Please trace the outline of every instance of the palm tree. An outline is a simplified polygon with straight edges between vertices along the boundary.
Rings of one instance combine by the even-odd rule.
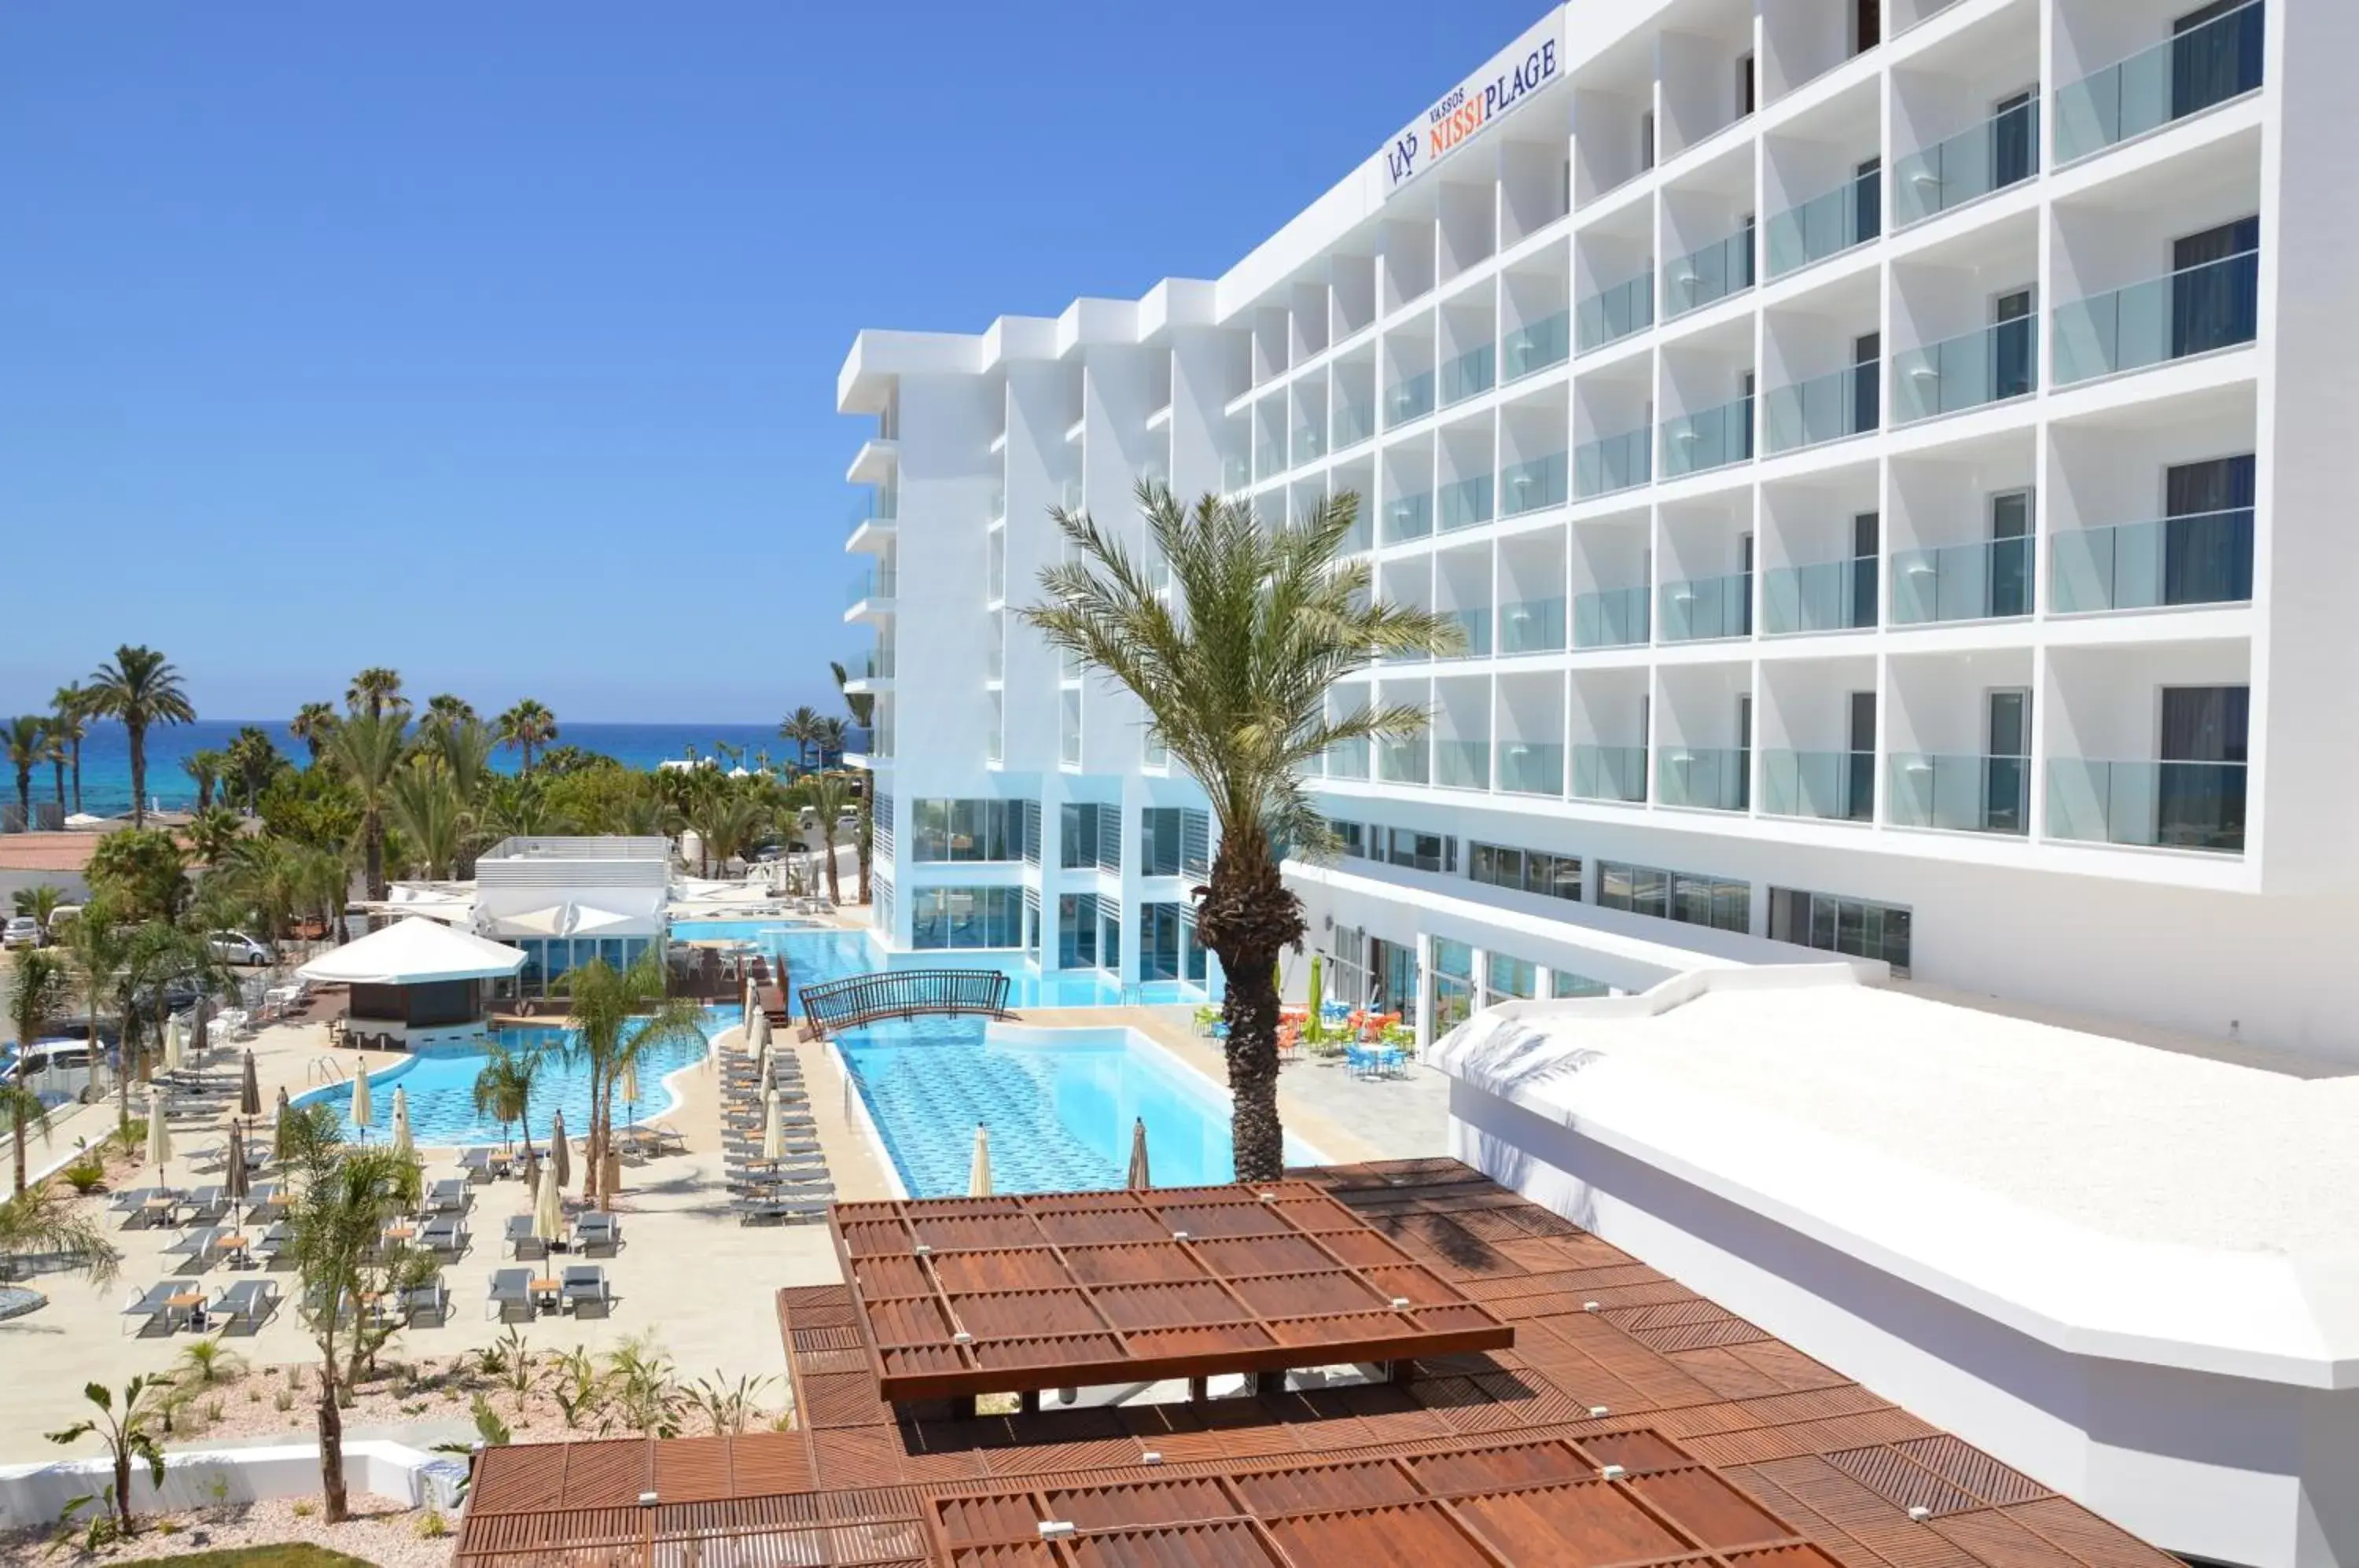
[[[430,696],[419,719],[419,729],[440,729],[465,721],[475,720],[478,716],[472,704],[457,695],[445,692]]]
[[[516,748],[521,752],[521,772],[531,773],[535,750],[559,738],[560,732],[554,714],[538,700],[525,697],[503,713],[496,720],[498,736],[502,744]]]
[[[134,827],[144,825],[146,793],[146,736],[149,726],[194,723],[196,715],[179,671],[161,653],[143,646],[121,645],[112,663],[102,664],[88,680],[92,714],[117,719],[125,729],[134,799]]]
[[[29,1046],[62,1011],[71,993],[71,979],[66,964],[56,953],[37,948],[20,953],[15,962],[8,992],[8,1015],[20,1046]],[[49,1109],[35,1092],[16,1080],[0,1085],[0,1116],[5,1117],[13,1136],[13,1192],[21,1197],[27,1185],[27,1142],[30,1131],[38,1127],[46,1138],[49,1129]]]
[[[386,796],[392,820],[423,866],[425,876],[438,880],[451,876],[465,831],[465,805],[453,781],[428,759],[420,757],[397,771]]]
[[[612,1099],[622,1068],[660,1044],[704,1041],[701,1008],[690,998],[667,996],[664,964],[651,947],[626,968],[617,971],[598,959],[570,972],[560,983],[569,998],[568,1057],[588,1063],[591,1100],[590,1121],[585,1142],[585,1196],[595,1208],[603,1192],[603,1156],[611,1142]]]
[[[873,724],[875,697],[872,692],[853,693],[845,690],[851,679],[845,667],[839,662],[831,661],[830,667],[840,693],[853,723],[865,729]]]
[[[522,1125],[527,1166],[533,1164],[534,1153],[529,1127],[529,1103],[544,1057],[540,1047],[529,1045],[513,1049],[495,1040],[485,1064],[480,1071],[473,1085],[473,1105],[478,1115],[490,1115],[505,1126],[512,1121]]]
[[[700,840],[700,870],[709,873],[711,863],[717,862],[724,866],[729,859],[744,853],[759,837],[768,817],[760,801],[750,791],[732,787],[724,779],[723,786],[700,796],[688,820]]]
[[[797,708],[781,721],[777,733],[781,738],[794,743],[796,746],[795,766],[806,768],[814,767],[814,757],[823,757],[820,748],[824,719],[814,708],[805,704]]]
[[[388,712],[398,714],[407,713],[411,704],[401,695],[402,681],[397,671],[386,667],[371,667],[362,670],[354,677],[346,692],[347,708],[354,713],[365,713],[371,719],[383,719]]]
[[[200,814],[210,809],[226,765],[224,754],[218,749],[201,748],[186,755],[182,761],[182,769],[197,789],[196,810]]]
[[[385,1145],[350,1147],[342,1141],[330,1108],[314,1105],[289,1117],[289,1141],[294,1145],[295,1198],[289,1209],[288,1248],[302,1281],[302,1317],[321,1354],[316,1421],[320,1442],[324,1521],[332,1524],[348,1518],[348,1498],[342,1464],[341,1404],[348,1379],[372,1345],[354,1308],[383,1279],[378,1250],[385,1226],[396,1215],[415,1210],[420,1191],[420,1168],[413,1159]]]
[[[115,994],[116,977],[127,958],[131,930],[118,923],[109,901],[100,897],[85,903],[79,914],[65,923],[60,935],[62,950],[71,962],[87,1020],[87,1040],[91,1061],[97,1062],[99,1054],[98,1020],[101,1010]],[[119,1122],[128,1127],[127,1087],[119,1097]],[[126,1078],[129,1061],[126,1045],[118,1062],[118,1080]]]
[[[823,872],[831,902],[841,901],[836,853],[839,817],[851,800],[845,779],[836,774],[820,774],[810,781],[810,805],[814,812],[823,856]]]
[[[244,725],[224,752],[224,779],[234,779],[240,788],[249,815],[255,810],[260,793],[286,764],[267,734],[258,726]]]
[[[66,748],[72,779],[72,810],[77,815],[82,811],[81,748],[88,728],[90,693],[79,684],[70,683],[57,689],[52,698],[51,732]]]
[[[302,704],[288,725],[288,733],[306,746],[310,762],[318,763],[326,748],[329,737],[337,724],[338,716],[331,703],[324,702],[312,702]]]
[[[17,915],[32,917],[47,932],[51,919],[57,909],[66,904],[68,896],[63,888],[52,884],[39,884],[32,887],[16,888],[11,895],[13,912]]]
[[[166,1453],[148,1424],[163,1409],[173,1379],[167,1374],[134,1375],[125,1387],[121,1412],[114,1410],[113,1396],[106,1386],[94,1380],[85,1385],[85,1396],[100,1414],[46,1435],[53,1443],[71,1444],[94,1432],[103,1437],[109,1451],[113,1473],[112,1502],[117,1535],[127,1540],[136,1532],[130,1501],[133,1460],[144,1462],[153,1486],[161,1491],[166,1471]]]
[[[34,770],[49,758],[49,750],[47,723],[42,716],[27,714],[15,716],[0,727],[0,745],[14,773],[20,818],[27,829],[32,825],[30,808],[30,782]]]
[[[831,755],[840,764],[849,746],[849,732],[843,718],[827,714],[820,720],[817,739],[820,765],[823,769],[829,766]]]
[[[1337,495],[1299,522],[1267,530],[1249,506],[1207,495],[1187,509],[1164,487],[1143,483],[1136,493],[1156,559],[1167,563],[1176,601],[1168,604],[1143,561],[1086,516],[1059,508],[1054,515],[1074,558],[1040,574],[1047,602],[1021,613],[1050,646],[1087,662],[1132,692],[1147,712],[1150,732],[1207,793],[1219,841],[1207,887],[1199,889],[1199,934],[1223,965],[1235,1171],[1239,1181],[1274,1180],[1282,1169],[1282,1131],[1277,1109],[1277,963],[1284,949],[1299,949],[1306,928],[1300,901],[1281,878],[1281,855],[1324,855],[1333,842],[1322,814],[1302,785],[1302,768],[1342,742],[1414,735],[1427,721],[1422,709],[1400,704],[1329,715],[1330,688],[1380,653],[1430,655],[1456,646],[1456,628],[1432,613],[1376,599],[1367,561],[1338,559],[1357,516],[1356,495]]]
[[[871,903],[874,838],[874,789],[864,788],[859,797],[854,832],[858,881],[857,887],[857,901],[864,906]]]
[[[60,817],[64,816],[67,800],[65,773],[69,755],[64,735],[59,728],[54,714],[43,719],[43,744],[47,757],[53,769],[54,797]]]
[[[492,779],[483,790],[480,811],[480,833],[491,843],[509,837],[527,837],[571,831],[567,820],[551,807],[539,778],[507,776]]]
[[[184,831],[198,859],[210,868],[222,867],[235,846],[244,837],[244,822],[234,811],[225,806],[215,805],[201,810]]]
[[[94,1286],[104,1288],[114,1280],[123,1255],[111,1242],[99,1214],[72,1203],[73,1194],[59,1183],[46,1182],[0,1203],[0,1258],[31,1255],[65,1258]]]
[[[386,816],[394,782],[401,768],[407,739],[407,723],[398,713],[388,717],[358,712],[339,724],[332,735],[328,754],[351,789],[360,810],[360,833],[365,884],[369,899],[381,901],[386,894],[384,864]]]

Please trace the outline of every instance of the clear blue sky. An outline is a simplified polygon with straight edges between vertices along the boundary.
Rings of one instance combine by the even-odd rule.
[[[1054,313],[1077,295],[1134,297],[1163,276],[1216,276],[1541,13],[1545,0],[1123,0],[945,5],[760,0],[404,0],[398,4],[103,5],[27,0],[0,7],[0,714],[33,707],[128,639],[167,650],[207,717],[276,717],[378,662],[492,709],[530,693],[575,720],[758,721],[834,695],[823,664],[863,642],[837,621],[853,424],[832,413],[835,372],[860,326],[978,331],[998,313]]]

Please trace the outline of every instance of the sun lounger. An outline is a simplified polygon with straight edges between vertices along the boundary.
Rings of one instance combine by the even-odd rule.
[[[417,1243],[425,1250],[454,1258],[464,1251],[469,1232],[463,1222],[454,1216],[443,1216],[430,1221],[421,1228]]]
[[[275,1313],[279,1301],[278,1288],[273,1280],[250,1279],[238,1281],[225,1288],[206,1309],[210,1316],[221,1319],[221,1331],[226,1333],[233,1324],[243,1325],[243,1332],[251,1336]]]
[[[450,1301],[447,1286],[439,1275],[424,1282],[409,1287],[404,1291],[400,1306],[408,1325],[416,1326],[421,1319],[430,1319],[434,1326],[443,1326],[448,1321]]]
[[[510,1215],[506,1223],[504,1240],[514,1257],[519,1260],[547,1258],[547,1244],[534,1234],[533,1216],[528,1214]]]
[[[286,1205],[284,1194],[277,1183],[264,1182],[253,1185],[245,1200],[245,1217],[246,1221],[266,1223],[283,1216]]]
[[[112,1212],[127,1213],[138,1211],[147,1200],[159,1194],[164,1190],[153,1187],[138,1187],[121,1191],[110,1195],[107,1206]]]
[[[464,1212],[470,1201],[466,1181],[462,1178],[448,1178],[434,1182],[427,1197],[426,1212],[433,1214],[456,1214]]]
[[[173,1315],[179,1310],[170,1305],[171,1299],[186,1292],[190,1288],[183,1282],[163,1281],[127,1301],[119,1314],[131,1327],[132,1332],[144,1335],[148,1330],[160,1324],[167,1334],[171,1330]]]
[[[249,1245],[250,1255],[260,1260],[266,1268],[275,1268],[291,1239],[290,1227],[284,1223],[273,1223]]]
[[[743,1224],[822,1218],[832,1200],[831,1194],[825,1197],[766,1198],[747,1198],[738,1200],[736,1206]]]
[[[204,1226],[186,1232],[161,1248],[163,1256],[186,1256],[199,1272],[209,1266],[219,1241],[229,1233],[225,1229],[216,1226]]]
[[[568,1265],[562,1275],[561,1301],[578,1318],[588,1316],[604,1317],[610,1313],[611,1299],[603,1269],[597,1264]]]
[[[591,1212],[578,1216],[573,1226],[573,1246],[586,1256],[602,1249],[610,1257],[619,1249],[620,1225],[616,1216],[604,1212]]]
[[[208,1184],[195,1189],[189,1193],[186,1206],[189,1218],[195,1220],[209,1221],[220,1218],[226,1213],[229,1205],[223,1187],[218,1184]]]
[[[493,1272],[487,1295],[487,1316],[495,1316],[504,1322],[530,1322],[535,1314],[530,1291],[531,1271],[522,1269],[502,1269]]]

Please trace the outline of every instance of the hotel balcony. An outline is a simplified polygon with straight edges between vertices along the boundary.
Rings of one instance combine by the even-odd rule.
[[[1389,386],[1386,395],[1386,427],[1389,430],[1431,413],[1435,406],[1435,376],[1429,369],[1405,377]]]
[[[1890,755],[1886,768],[1886,821],[1896,826],[2023,836],[2028,830],[2030,764],[2027,757],[1963,754],[1942,755],[1910,752]]]
[[[1573,768],[1571,793],[1575,800],[1640,804],[1647,800],[1647,754],[1644,746],[1618,746],[1582,743],[1573,746]]]
[[[1486,608],[1469,608],[1441,611],[1439,616],[1445,624],[1454,628],[1458,638],[1457,646],[1450,651],[1438,656],[1446,659],[1469,658],[1488,658],[1492,652],[1492,612]]]
[[[2062,305],[2053,311],[2053,386],[2060,387],[2252,342],[2257,334],[2259,252],[2250,249]]]
[[[1754,456],[1753,433],[1754,398],[1748,395],[1701,411],[1667,419],[1662,424],[1662,474],[1669,480],[1750,460]]]
[[[1335,407],[1333,448],[1341,450],[1372,439],[1375,431],[1375,410],[1373,402],[1340,400]]]
[[[1565,749],[1561,743],[1516,740],[1496,742],[1496,788],[1500,792],[1560,798],[1564,792]]]
[[[1664,643],[1745,637],[1752,634],[1752,573],[1744,572],[1714,577],[1667,583],[1658,590],[1658,637]]]
[[[889,687],[895,676],[895,650],[889,647],[874,648],[854,658],[847,666],[843,690],[848,693],[865,693]]]
[[[2060,614],[2119,611],[2203,604],[2236,604],[2250,601],[2253,585],[2254,514],[2250,506],[2058,533],[2051,543],[2051,608]]]
[[[2201,23],[2060,88],[2056,94],[2055,156],[2059,164],[2069,163],[2260,88],[2264,77],[2264,0],[2252,2]]]
[[[1223,458],[1223,479],[1224,490],[1234,493],[1248,489],[1252,481],[1251,464],[1244,456],[1230,455]]]
[[[1801,565],[1768,568],[1763,574],[1762,630],[1767,636],[1867,628],[1877,625],[1878,561],[1872,556]]]
[[[1881,234],[1881,169],[1858,174],[1840,186],[1770,217],[1766,234],[1768,276],[1773,279],[1876,238]]]
[[[1571,348],[1571,312],[1560,310],[1506,334],[1500,354],[1502,381],[1514,381],[1566,361]]]
[[[1574,597],[1572,634],[1574,648],[1582,649],[1636,646],[1647,643],[1649,637],[1649,605],[1652,590],[1642,584],[1630,587],[1585,593]]]
[[[1491,743],[1479,739],[1446,738],[1434,741],[1434,784],[1443,788],[1485,790],[1490,787]]]
[[[1649,484],[1651,476],[1652,428],[1645,426],[1581,444],[1574,451],[1574,495],[1580,498],[1588,498]]]
[[[2032,612],[2033,541],[2027,536],[1934,548],[1895,551],[1892,561],[1892,622],[1896,626],[2024,616]]]
[[[1494,484],[1492,476],[1486,473],[1443,485],[1439,490],[1436,512],[1440,531],[1448,532],[1492,522],[1494,516]]]
[[[1365,780],[1370,775],[1369,743],[1364,739],[1342,743],[1328,749],[1323,757],[1325,777],[1331,779]]]
[[[2245,763],[2152,760],[2104,760],[2058,756],[2048,761],[2046,835],[2052,839],[2234,854],[2244,850],[2247,781]]]
[[[1386,501],[1383,509],[1382,543],[1390,545],[1430,537],[1433,530],[1433,509],[1430,491],[1421,491],[1410,495],[1396,495]]]
[[[1575,332],[1578,351],[1585,353],[1619,341],[1654,325],[1655,272],[1650,263],[1644,271],[1579,301],[1575,310]]]
[[[1761,810],[1765,815],[1869,822],[1875,816],[1875,754],[1870,751],[1810,751],[1772,748],[1762,752]]]
[[[1508,464],[1501,473],[1497,508],[1502,518],[1564,505],[1568,498],[1568,454],[1559,452],[1525,462]]]
[[[1566,600],[1560,596],[1544,599],[1511,602],[1498,606],[1496,650],[1501,657],[1558,652],[1566,647]]]
[[[1892,392],[1896,424],[1904,424],[2028,395],[2038,387],[2033,320],[2018,317],[1964,332],[1930,345],[1902,351],[1892,357]]]
[[[849,520],[849,532],[844,548],[847,552],[878,554],[891,551],[897,534],[897,495],[891,487],[883,487],[871,492],[855,505]]]
[[[1430,759],[1428,740],[1421,735],[1411,738],[1380,740],[1375,743],[1378,780],[1383,782],[1421,785],[1430,782]]]
[[[1879,364],[1871,361],[1770,389],[1766,397],[1764,438],[1768,454],[1799,450],[1875,430],[1880,427]]]
[[[1752,288],[1755,282],[1755,230],[1749,223],[1733,233],[1672,261],[1663,270],[1667,318],[1674,319]]]
[[[855,576],[849,586],[843,619],[847,622],[886,619],[895,612],[896,572],[891,565],[880,565]]]
[[[1662,806],[1738,812],[1748,810],[1750,750],[1740,748],[1694,747],[1665,745],[1657,762],[1655,800]]]
[[[2038,104],[2036,93],[1947,138],[1895,160],[1894,199],[1896,227],[1904,228],[2033,177],[2038,172]]]
[[[1495,385],[1495,354],[1492,345],[1485,343],[1453,357],[1440,367],[1439,387],[1440,406],[1447,407],[1488,391]]]

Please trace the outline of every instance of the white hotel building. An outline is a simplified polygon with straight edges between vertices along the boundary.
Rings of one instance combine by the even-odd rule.
[[[1185,903],[1205,847],[1200,794],[1150,749],[1128,695],[1065,669],[1014,614],[1062,548],[1048,509],[1063,502],[1133,529],[1137,480],[1241,495],[1273,520],[1354,491],[1379,593],[1458,618],[1462,656],[1379,664],[1333,698],[1428,704],[1430,735],[1329,759],[1317,789],[1358,857],[1294,870],[1335,987],[1419,1008],[1429,1031],[1485,998],[1644,987],[1689,962],[1791,961],[1799,944],[1893,963],[1920,982],[2192,1032],[2359,1058],[2353,684],[2359,536],[2349,517],[2359,423],[2359,191],[2345,75],[2359,52],[2359,5],[2309,0],[1600,0],[1552,12],[1225,274],[963,332],[863,332],[840,374],[839,407],[875,420],[849,473],[868,489],[847,548],[867,559],[845,617],[875,628],[860,683],[877,696],[878,936],[891,953],[956,945],[1147,985],[1200,975]]]

